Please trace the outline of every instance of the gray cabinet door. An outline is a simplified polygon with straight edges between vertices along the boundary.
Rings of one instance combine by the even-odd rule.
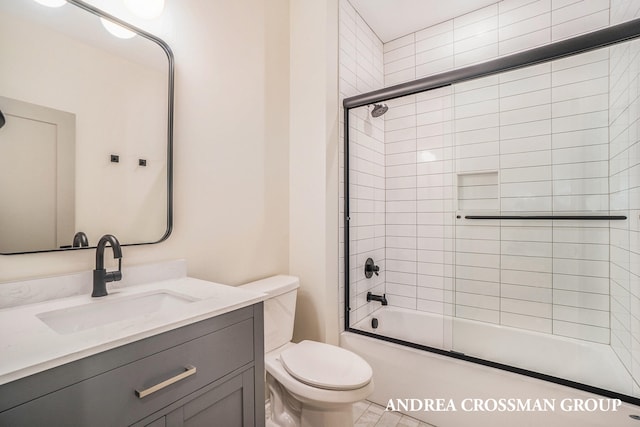
[[[166,417],[162,417],[144,426],[147,427],[166,427]]]
[[[252,427],[256,425],[262,425],[262,423],[255,423],[254,398],[254,369],[249,369],[211,390],[202,394],[170,413],[166,417],[166,427]]]

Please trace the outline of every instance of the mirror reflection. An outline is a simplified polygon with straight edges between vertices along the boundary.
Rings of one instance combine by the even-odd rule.
[[[124,244],[154,243],[166,237],[170,229],[170,147],[171,141],[170,106],[172,65],[168,49],[144,33],[111,22],[84,8],[81,2],[67,2],[58,7],[48,7],[32,0],[0,0],[0,153],[0,254],[48,251],[95,245],[102,234],[114,234]]]

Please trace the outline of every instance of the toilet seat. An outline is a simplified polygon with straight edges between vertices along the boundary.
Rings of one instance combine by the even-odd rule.
[[[343,391],[360,389],[370,383],[372,376],[372,370],[368,363],[359,356],[349,351],[336,346],[318,342],[305,340],[296,345],[292,346],[281,352],[280,360],[284,368],[292,377],[305,384],[322,389],[329,390]]]

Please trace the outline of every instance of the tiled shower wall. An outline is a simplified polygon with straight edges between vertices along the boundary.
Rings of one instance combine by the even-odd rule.
[[[396,110],[407,114],[400,118],[390,115],[386,121],[387,146],[387,220],[394,218],[396,198],[417,195],[416,222],[402,225],[408,237],[414,226],[413,243],[417,248],[417,260],[392,261],[390,250],[393,227],[387,226],[387,288],[390,304],[437,313],[454,313],[458,317],[609,343],[608,248],[609,222],[465,220],[454,216],[476,213],[492,214],[557,213],[608,214],[608,152],[607,133],[608,51],[604,50],[472,81],[390,102],[389,114]],[[395,190],[393,177],[402,172],[407,179],[413,172],[418,178],[416,187]],[[451,310],[451,277],[455,277],[455,309]],[[397,274],[404,280],[402,288],[391,284]],[[405,236],[405,254],[410,256],[410,238]],[[409,139],[395,142],[395,132]],[[398,154],[388,154],[399,147],[407,150]]]
[[[372,118],[365,107],[351,115],[350,126],[350,200],[350,264],[351,312],[352,320],[358,320],[365,317],[377,307],[366,303],[366,291],[384,294],[385,272],[385,219],[384,118]],[[383,44],[347,0],[341,0],[339,16],[340,103],[344,98],[378,89],[383,86]],[[344,204],[343,200],[344,170],[344,134],[343,111],[341,103],[340,110],[340,247],[341,254],[339,287],[340,297],[340,325],[344,328]],[[365,261],[371,256],[381,268],[381,275],[366,280],[363,273]]]
[[[640,41],[633,41],[611,48],[610,59],[609,107],[610,159],[610,202],[612,213],[629,216],[629,221],[611,224],[611,268],[610,281],[611,303],[611,346],[632,375],[636,383],[640,383],[640,332],[640,139]],[[640,17],[640,2],[625,0],[611,0],[611,22],[615,24],[635,18]],[[640,390],[633,390],[637,394]]]
[[[637,68],[634,49],[611,49],[611,58],[583,56],[582,62],[550,64],[503,75],[496,82],[484,78],[476,87],[459,85],[455,93],[442,90],[391,102],[382,124],[363,114],[352,124],[374,140],[356,155],[364,169],[375,170],[373,188],[367,185],[360,205],[368,218],[352,238],[352,278],[362,271],[363,255],[375,255],[386,274],[386,288],[391,304],[439,313],[453,313],[452,276],[457,276],[455,299],[459,316],[608,343],[611,326],[611,344],[637,380],[640,376],[640,366],[630,350],[637,347],[640,327],[639,263],[633,258],[640,256],[638,206],[634,206],[638,160],[637,131]],[[508,0],[387,43],[383,46],[346,0],[342,0],[340,14],[340,90],[343,98],[387,86],[491,59],[596,29],[613,24],[638,16],[638,3],[630,0],[533,0]],[[594,211],[629,212],[630,221],[609,223],[483,222],[458,221],[456,240],[448,219],[461,202],[468,211],[492,210],[496,205],[504,211]],[[385,290],[384,276],[372,282],[356,283],[357,294],[351,303],[356,321],[372,310],[363,303],[367,288]],[[402,127],[414,122],[415,137],[402,138]],[[561,79],[578,71],[584,78],[572,85]],[[611,317],[609,321],[609,241],[611,245]],[[588,174],[574,161],[579,159],[589,162]],[[610,126],[612,151],[604,146]],[[385,154],[382,174],[379,168],[381,152]],[[600,72],[611,67],[611,80]],[[611,103],[611,116],[600,107]],[[340,293],[343,304],[343,274],[341,270]],[[519,86],[531,93],[517,93]],[[475,90],[482,101],[473,100]],[[384,51],[382,68],[379,48]],[[609,173],[612,195],[608,196]],[[517,118],[524,112],[525,122]],[[454,244],[458,252],[454,263]]]
[[[395,189],[394,173],[402,169],[407,184],[415,167],[415,223],[404,222],[402,227],[387,227],[387,288],[390,304],[437,313],[454,313],[460,317],[609,343],[608,250],[608,222],[532,222],[457,220],[454,237],[454,213],[542,212],[547,213],[594,212],[608,213],[608,152],[607,135],[608,51],[604,51],[481,79],[413,97],[389,102],[390,110],[385,117],[387,160],[387,220],[395,219],[396,198],[413,196],[411,188]],[[609,25],[609,1],[504,1],[385,44],[385,84],[395,84],[502,56]],[[402,260],[394,258],[392,246],[402,233]],[[407,236],[413,228],[415,238],[413,244]]]

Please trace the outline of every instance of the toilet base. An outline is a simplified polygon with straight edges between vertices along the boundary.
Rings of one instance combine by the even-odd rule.
[[[353,412],[351,403],[346,403],[322,405],[315,405],[307,403],[303,403],[286,390],[283,386],[267,372],[267,387],[269,392],[270,402],[270,411],[269,418],[266,423],[267,427],[353,427]]]
[[[353,427],[353,413],[352,404],[345,404],[338,408],[333,408],[330,410],[319,409],[303,405],[301,421],[301,427],[316,427],[321,426],[344,427]]]

